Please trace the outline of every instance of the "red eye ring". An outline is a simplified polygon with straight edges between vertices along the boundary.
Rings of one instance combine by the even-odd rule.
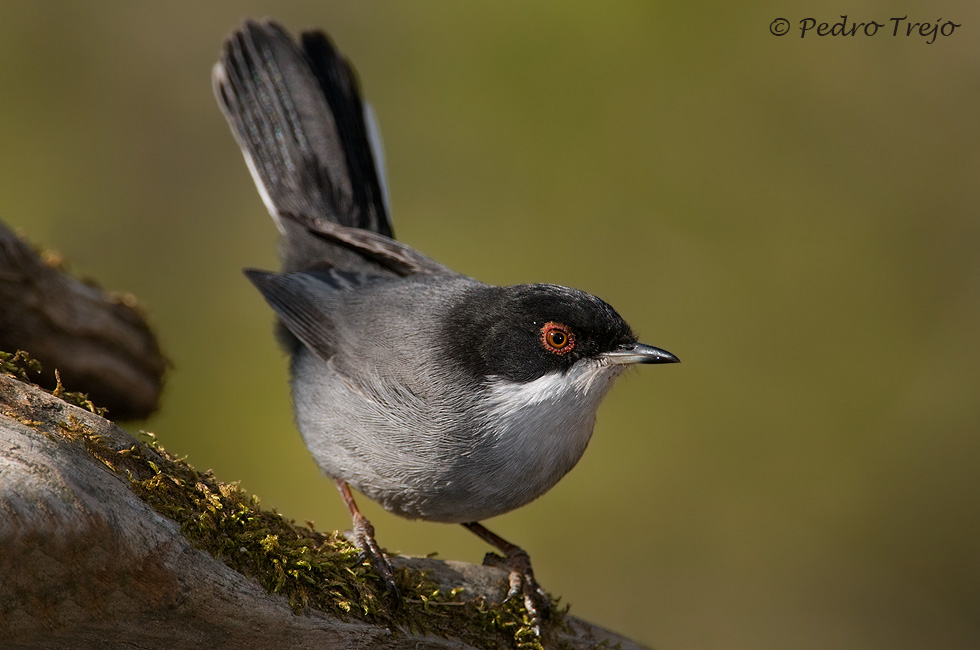
[[[552,322],[547,322],[541,329],[541,339],[543,347],[550,352],[555,354],[562,355],[569,353],[575,346],[575,336],[571,329],[562,323]]]

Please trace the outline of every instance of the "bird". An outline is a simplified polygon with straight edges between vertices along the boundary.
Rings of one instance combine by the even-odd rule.
[[[623,318],[606,302],[584,291],[552,284],[490,285],[457,272],[393,238],[379,130],[370,105],[363,99],[354,69],[322,30],[305,31],[296,41],[277,22],[248,20],[230,35],[212,72],[214,92],[264,202],[280,232],[281,271],[244,270],[277,316],[277,337],[290,359],[290,382],[296,425],[322,472],[335,482],[352,517],[351,539],[398,602],[390,560],[376,542],[374,528],[357,507],[351,488],[404,518],[463,525],[504,555],[497,560],[509,570],[508,599],[520,595],[537,632],[551,601],[535,579],[527,552],[485,528],[480,521],[520,508],[548,491],[579,461],[592,435],[598,408],[617,376],[632,365],[677,363],[679,358],[665,350],[641,343]]]

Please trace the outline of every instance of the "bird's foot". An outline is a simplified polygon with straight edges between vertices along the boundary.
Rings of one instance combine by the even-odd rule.
[[[400,602],[399,593],[394,581],[393,571],[387,556],[376,543],[374,529],[370,522],[359,512],[348,485],[344,480],[334,479],[339,491],[352,516],[353,526],[353,531],[345,534],[349,541],[361,550],[359,561],[369,560],[376,573],[382,580],[388,597],[394,608],[398,607]]]
[[[373,526],[364,516],[357,512],[353,516],[353,531],[346,533],[347,539],[361,551],[358,561],[369,560],[375,571],[382,580],[387,594],[393,605],[397,607],[399,600],[399,593],[394,581],[393,571],[388,557],[378,545],[375,539]]]
[[[484,560],[485,565],[506,568],[509,572],[509,588],[506,601],[521,594],[533,630],[540,638],[542,621],[550,616],[551,608],[551,602],[549,596],[538,584],[534,576],[529,556],[524,550],[513,545],[507,549],[506,558],[494,553],[487,553]]]

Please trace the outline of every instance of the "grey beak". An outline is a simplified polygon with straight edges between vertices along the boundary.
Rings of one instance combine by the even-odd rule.
[[[615,349],[600,355],[604,359],[613,364],[635,364],[639,363],[648,364],[677,363],[681,360],[667,351],[640,343],[621,345]]]

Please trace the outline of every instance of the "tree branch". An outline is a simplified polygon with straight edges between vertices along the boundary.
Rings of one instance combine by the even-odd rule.
[[[41,389],[0,374],[0,644],[5,648],[167,648],[251,649],[268,648],[413,648],[533,647],[539,641],[522,630],[520,603],[499,604],[507,576],[499,569],[429,559],[396,558],[404,600],[398,610],[383,601],[383,590],[349,545],[335,537],[295,526],[274,514],[251,508],[240,491],[167,456],[161,449],[140,442],[101,416],[68,404]],[[621,637],[566,615],[548,625],[542,640],[546,647],[592,648],[599,644],[618,644],[626,650],[640,647]],[[305,566],[281,549],[301,549],[309,567],[339,571],[313,585],[303,581]],[[292,571],[305,591],[293,591]],[[198,510],[193,503],[210,504]]]
[[[0,350],[26,350],[41,363],[46,372],[35,381],[48,388],[55,388],[54,370],[58,369],[64,381],[75,389],[86,393],[118,419],[143,419],[156,409],[162,388],[162,376],[167,364],[152,332],[131,297],[107,293],[73,278],[56,265],[45,263],[36,252],[4,224],[0,225]]]

